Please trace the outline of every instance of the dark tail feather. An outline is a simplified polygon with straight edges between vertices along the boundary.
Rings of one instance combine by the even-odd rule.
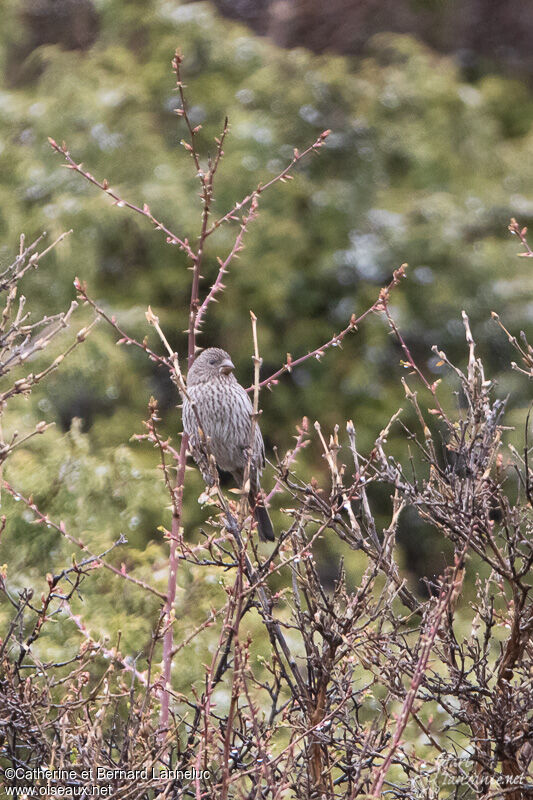
[[[274,541],[275,537],[271,521],[267,509],[263,506],[256,506],[254,510],[254,515],[258,525],[258,530],[260,541]]]
[[[261,499],[259,501],[259,505],[257,502],[257,496],[252,492],[250,492],[250,504],[253,509],[254,516],[257,522],[260,541],[275,541],[275,537],[273,527],[268,512]]]

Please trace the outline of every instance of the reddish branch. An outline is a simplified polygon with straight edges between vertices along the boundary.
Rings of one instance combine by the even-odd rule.
[[[230,263],[238,254],[243,248],[243,240],[250,222],[256,218],[257,204],[257,199],[255,196],[252,200],[248,215],[243,216],[239,232],[234,242],[232,249],[224,261],[219,259],[219,270],[216,279],[197,312],[195,323],[195,333],[199,334],[203,319],[210,303],[216,302],[216,296],[226,288],[223,282],[224,275],[227,274]]]
[[[89,182],[94,185],[114,200],[114,204],[120,208],[125,207],[145,217],[154,225],[156,230],[160,230],[166,235],[168,244],[177,244],[193,261],[195,256],[187,240],[178,236],[153,216],[148,205],[144,204],[140,207],[122,198],[118,193],[111,189],[108,182],[105,178],[101,181],[97,179],[89,172],[83,169],[83,164],[75,161],[71,155],[64,142],[60,145],[53,139],[49,137],[48,140],[53,150],[63,156],[67,162],[66,167],[76,172]]]
[[[429,619],[425,629],[421,636],[421,642],[420,653],[411,684],[404,701],[392,739],[389,751],[381,766],[375,770],[372,779],[371,797],[382,798],[383,785],[395,754],[400,744],[402,736],[412,713],[417,694],[426,672],[435,640],[438,636],[441,624],[449,606],[453,595],[460,593],[464,576],[464,557],[466,549],[466,545],[461,554],[456,555],[454,570],[447,584],[443,584],[437,604]]]
[[[124,570],[116,568],[101,557],[93,553],[83,541],[70,534],[67,530],[63,522],[56,523],[47,515],[40,511],[32,497],[26,497],[21,493],[13,488],[5,479],[2,485],[5,490],[13,497],[17,500],[21,500],[33,514],[38,522],[56,530],[68,541],[73,544],[85,553],[94,561],[95,565],[100,565],[121,578],[134,584],[164,600],[166,596],[145,582],[131,575]],[[126,543],[125,539],[120,543]]]
[[[294,156],[290,163],[279,173],[273,178],[265,184],[260,184],[256,189],[234,205],[232,209],[215,221],[211,227],[206,231],[206,236],[211,235],[222,223],[238,219],[238,213],[249,204],[254,202],[258,196],[279,182],[283,182],[292,178],[290,173],[299,162],[308,155],[319,150],[323,145],[331,131],[326,129],[320,135],[313,144],[300,153],[296,148],[294,151]]]
[[[393,278],[389,284],[380,290],[380,295],[373,305],[367,309],[358,317],[352,314],[349,325],[321,346],[294,360],[289,353],[286,363],[269,377],[260,382],[260,387],[270,387],[277,384],[280,376],[287,372],[291,372],[293,368],[300,365],[309,359],[315,357],[318,361],[322,357],[325,351],[334,347],[341,346],[343,340],[349,332],[354,332],[362,321],[373,312],[384,310],[386,300],[390,292],[405,276],[405,264],[394,271]],[[253,390],[253,385],[247,388],[248,393]]]

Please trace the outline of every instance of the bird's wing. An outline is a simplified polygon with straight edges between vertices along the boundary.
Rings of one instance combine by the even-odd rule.
[[[189,400],[185,398],[183,403],[182,418],[184,431],[188,436],[188,448],[203,477],[204,481],[207,485],[212,485],[213,479],[210,474],[208,461],[198,430],[198,420]]]
[[[263,439],[258,420],[255,426],[254,436],[253,455],[254,464],[260,475],[265,465],[265,451]],[[253,412],[253,405],[249,396],[245,389],[239,385],[239,388],[243,403],[245,407],[250,413],[250,426]],[[247,446],[249,446],[250,438],[250,434],[248,434]]]
[[[251,400],[247,392],[240,384],[236,383],[233,390],[236,394],[235,398],[239,407],[239,418],[243,424],[239,424],[238,442],[236,449],[236,464],[238,468],[233,472],[237,483],[242,482],[242,474],[250,456],[251,430],[253,407]],[[251,462],[251,477],[253,485],[255,486],[265,465],[265,453],[263,440],[258,421],[255,426]]]
[[[255,431],[255,435],[254,450],[257,455],[258,459],[258,468],[260,473],[264,469],[266,461],[265,460],[265,450],[263,438],[258,424],[256,424]]]

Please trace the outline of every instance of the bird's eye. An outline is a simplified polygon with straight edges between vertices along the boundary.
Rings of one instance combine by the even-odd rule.
[[[211,358],[210,360],[209,358],[209,364],[211,365],[215,365],[217,362],[215,358]]]

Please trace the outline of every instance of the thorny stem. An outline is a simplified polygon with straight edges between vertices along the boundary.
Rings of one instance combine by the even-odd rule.
[[[160,230],[166,235],[168,243],[177,244],[190,258],[194,260],[194,254],[187,240],[179,237],[153,216],[148,205],[144,204],[142,208],[124,199],[109,187],[107,179],[100,181],[95,178],[91,173],[83,169],[83,164],[75,162],[68,149],[65,143],[58,145],[56,141],[50,138],[48,140],[53,150],[63,156],[67,162],[66,167],[76,172],[89,182],[94,185],[114,200],[114,204],[120,208],[125,207],[145,217],[154,225],[156,230]]]
[[[464,575],[464,558],[467,548],[465,543],[462,553],[456,555],[455,568],[446,586],[444,581],[436,607],[427,624],[421,639],[422,645],[420,654],[413,677],[400,714],[388,753],[382,765],[374,771],[371,793],[372,797],[381,798],[383,785],[394,755],[400,743],[401,738],[411,714],[418,690],[422,681],[428,665],[429,658],[443,618],[446,612],[453,594],[460,591]]]
[[[162,732],[167,730],[168,724],[170,697],[172,660],[174,648],[173,629],[173,616],[176,594],[178,559],[178,549],[181,532],[181,521],[183,506],[183,491],[184,487],[187,445],[187,438],[184,434],[182,439],[179,456],[176,486],[172,493],[173,507],[169,561],[169,570],[165,608],[165,630],[163,638],[163,689],[161,696],[160,728]]]
[[[283,182],[291,178],[290,173],[296,164],[308,155],[320,149],[329,135],[331,130],[326,130],[320,134],[313,144],[300,153],[295,148],[293,160],[279,173],[273,178],[265,184],[261,184],[252,192],[233,206],[233,208],[213,223],[206,233],[206,237],[210,235],[222,224],[231,220],[237,219],[237,214],[250,203],[253,203],[258,196],[274,185],[279,182]]]
[[[249,223],[255,219],[257,208],[257,199],[253,197],[248,215],[243,217],[240,229],[230,252],[225,260],[219,262],[219,270],[215,281],[198,310],[195,321],[196,335],[200,332],[201,325],[206,312],[210,303],[216,302],[216,295],[225,289],[223,282],[224,275],[227,274],[230,263],[243,248],[243,238],[247,231]]]
[[[450,425],[449,421],[446,414],[443,409],[437,396],[435,384],[431,385],[427,380],[422,372],[415,362],[406,343],[393,318],[392,318],[388,304],[388,294],[383,293],[382,300],[382,308],[385,314],[391,329],[394,333],[405,355],[409,366],[417,375],[431,394],[441,417]]]
[[[56,530],[66,539],[88,555],[95,563],[101,565],[116,575],[127,581],[131,582],[162,599],[166,599],[164,595],[145,582],[136,578],[125,571],[120,570],[89,550],[86,544],[81,540],[68,533],[63,522],[57,523],[53,521],[50,517],[40,511],[32,499],[24,496],[22,493],[14,489],[11,484],[4,480],[3,487],[11,496],[22,501],[33,514],[40,523],[48,526]],[[127,540],[124,537],[119,543],[125,544]]]
[[[248,449],[248,455],[244,470],[241,501],[241,508],[242,518],[244,519],[250,485],[250,475],[252,460],[254,457],[254,451],[255,435],[259,413],[259,385],[260,369],[262,361],[259,354],[257,331],[257,318],[251,310],[250,315],[252,327],[252,333],[254,353],[253,357],[254,367],[254,383],[253,406],[250,429]],[[259,454],[256,454],[256,458],[259,458]]]
[[[398,285],[401,279],[405,277],[405,264],[394,271],[393,278],[389,284],[380,290],[380,295],[373,305],[367,309],[358,317],[352,314],[349,324],[342,330],[321,346],[294,360],[291,355],[287,353],[287,360],[285,364],[275,372],[267,378],[260,382],[260,387],[270,387],[277,384],[279,377],[287,372],[291,372],[294,367],[298,366],[313,357],[319,360],[327,349],[334,347],[341,346],[343,340],[348,333],[356,331],[360,323],[368,316],[372,313],[383,310],[384,306],[384,297],[388,297],[389,292]],[[250,393],[253,389],[253,385],[246,390]]]

